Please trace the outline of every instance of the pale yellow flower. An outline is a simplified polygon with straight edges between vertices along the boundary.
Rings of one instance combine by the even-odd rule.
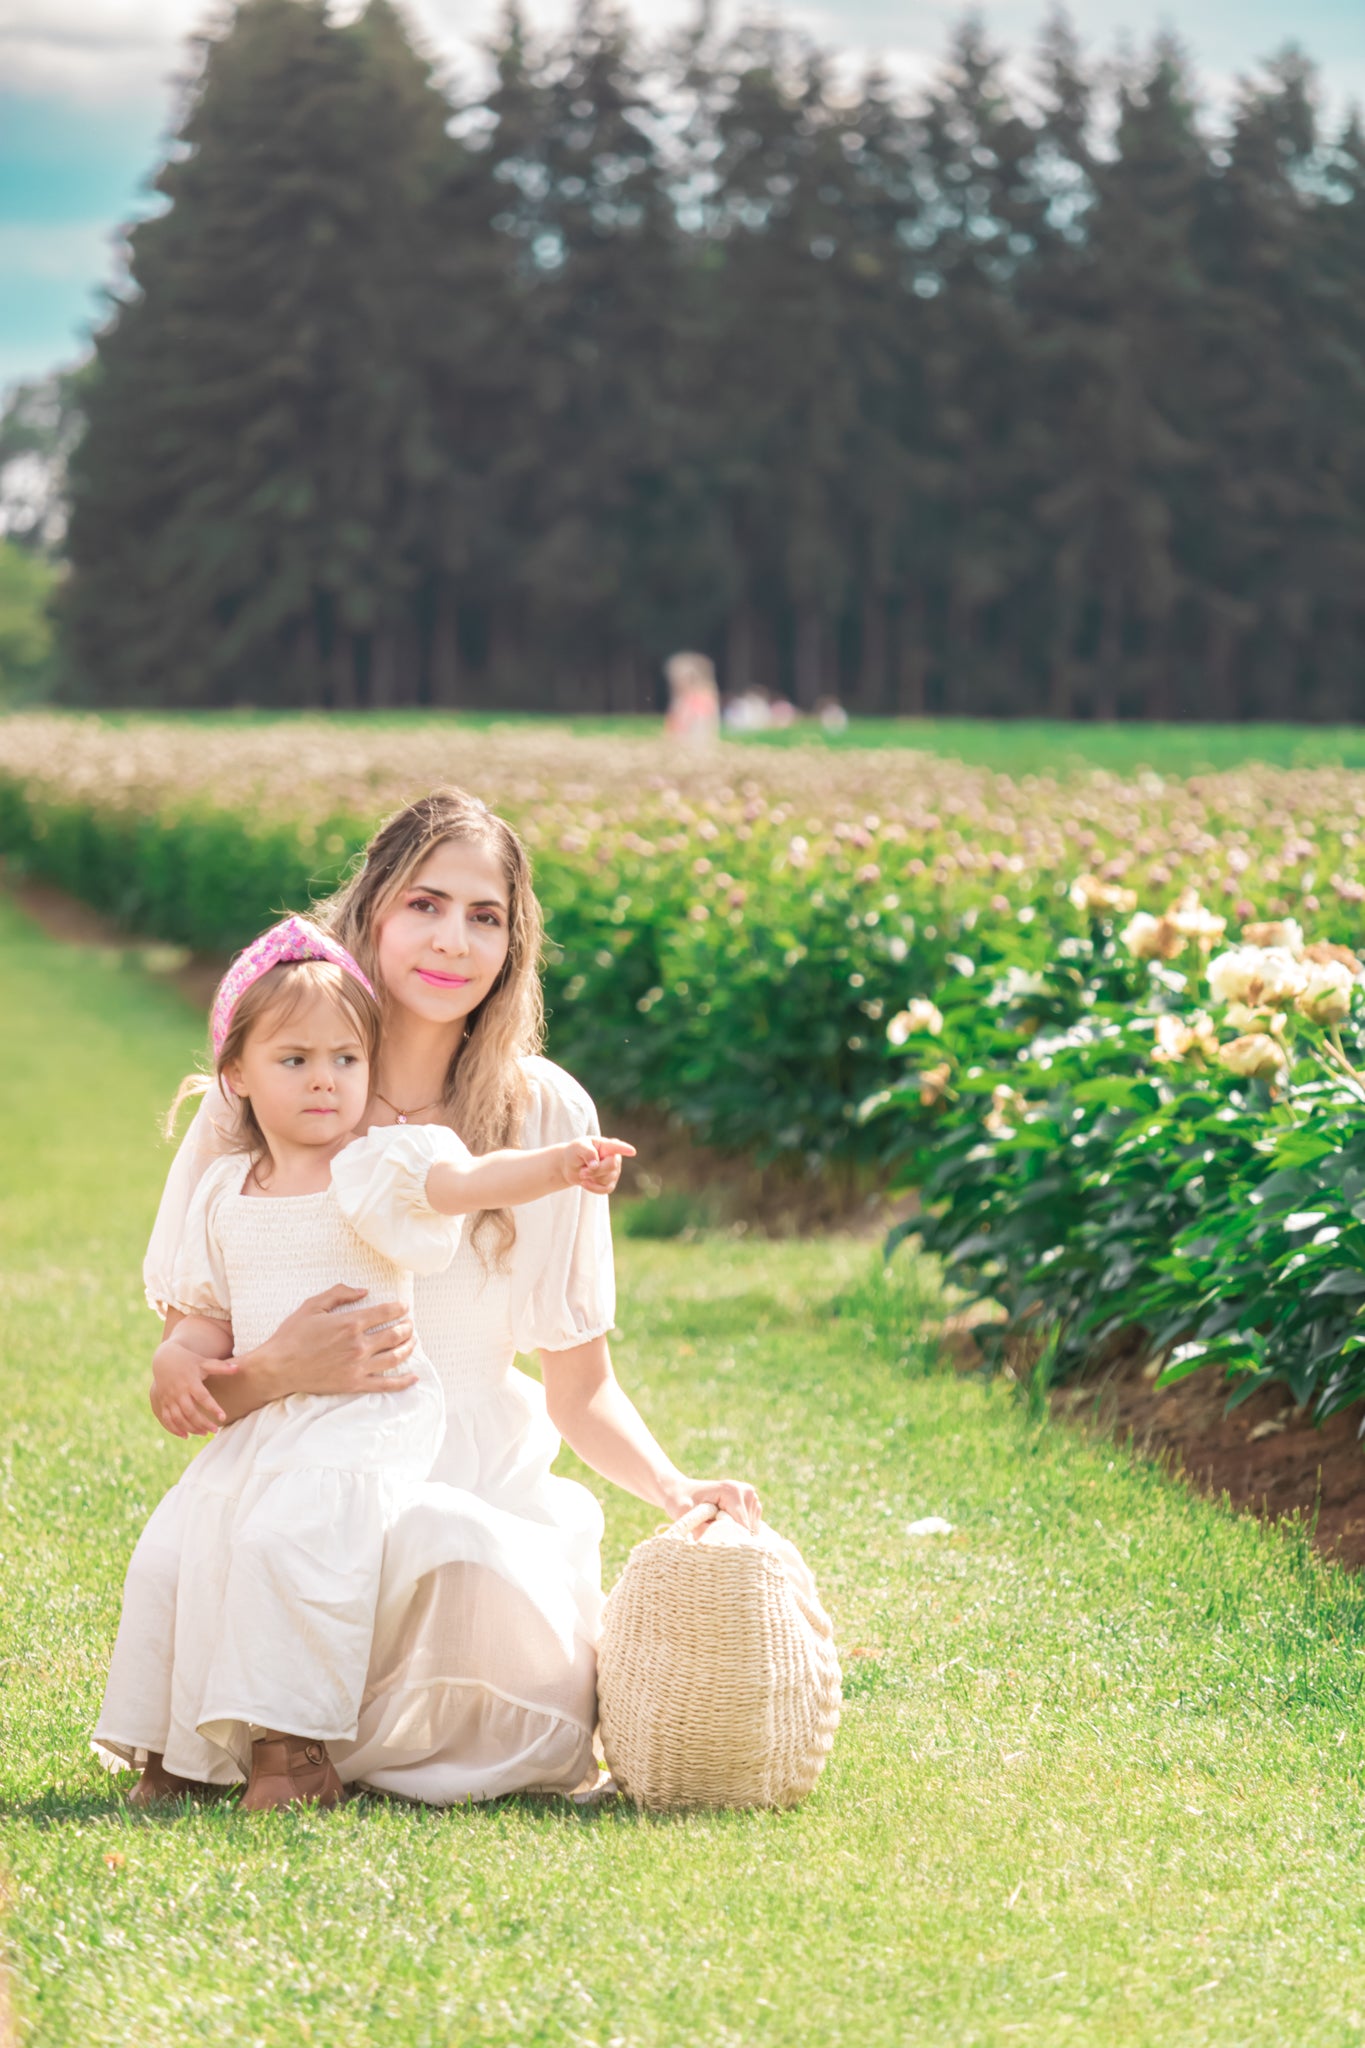
[[[1118,913],[1128,913],[1136,908],[1137,896],[1135,891],[1123,888],[1096,875],[1084,873],[1073,882],[1069,891],[1069,900],[1078,909],[1090,912],[1108,911]]]
[[[1210,959],[1206,973],[1210,991],[1216,1002],[1245,1004],[1255,1009],[1271,1007],[1281,1002],[1294,1000],[1307,983],[1308,971],[1288,950],[1243,945],[1233,948]]]
[[[1022,1116],[1025,1106],[1023,1099],[1014,1089],[1005,1084],[999,1084],[993,1089],[991,1107],[983,1120],[985,1129],[995,1137],[1007,1137],[1012,1135],[1014,1124]]]
[[[1287,951],[1297,959],[1304,953],[1304,937],[1302,929],[1296,919],[1289,919],[1248,923],[1242,927],[1241,941],[1243,945]]]
[[[904,1045],[911,1036],[919,1034],[939,1035],[943,1027],[943,1018],[936,1005],[926,998],[913,998],[906,1008],[896,1014],[889,1022],[887,1028],[887,1039],[894,1047]]]
[[[1308,982],[1297,997],[1296,1008],[1307,1019],[1321,1025],[1338,1023],[1350,1013],[1354,978],[1349,969],[1336,959],[1310,965]]]
[[[1202,1010],[1185,1019],[1172,1015],[1163,1015],[1156,1020],[1153,1056],[1158,1063],[1172,1063],[1198,1057],[1214,1057],[1219,1049],[1217,1035],[1211,1018]]]
[[[1208,952],[1225,933],[1227,919],[1202,906],[1197,890],[1188,886],[1165,914],[1165,920],[1182,938],[1194,940],[1204,952]]]
[[[924,1108],[935,1106],[948,1091],[952,1068],[946,1060],[922,1072],[920,1079],[919,1103]]]
[[[1286,1069],[1285,1047],[1266,1032],[1254,1032],[1239,1037],[1222,1046],[1220,1052],[1222,1064],[1235,1075],[1241,1078],[1283,1079]]]
[[[1186,941],[1167,917],[1157,918],[1146,912],[1138,912],[1120,934],[1121,940],[1136,960],[1169,960],[1177,957],[1184,948]]]

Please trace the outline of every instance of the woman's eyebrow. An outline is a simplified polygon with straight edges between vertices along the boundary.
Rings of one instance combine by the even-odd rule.
[[[455,900],[454,893],[435,886],[428,886],[418,882],[411,883],[405,893],[412,895],[420,895],[449,903]],[[476,909],[497,909],[505,912],[509,906],[503,899],[493,898],[471,901],[469,907]]]

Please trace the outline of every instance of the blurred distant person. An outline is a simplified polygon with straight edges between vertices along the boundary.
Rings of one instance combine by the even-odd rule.
[[[744,734],[767,729],[771,722],[767,697],[761,690],[752,686],[726,699],[722,713],[722,722],[727,732]]]
[[[767,695],[768,721],[769,728],[784,729],[795,723],[800,715],[796,706],[788,699],[779,695],[775,692],[769,691]]]
[[[849,719],[847,711],[836,697],[826,696],[818,700],[814,707],[813,716],[825,731],[833,733],[843,732],[848,728]]]
[[[680,652],[671,657],[664,667],[669,690],[669,704],[665,721],[666,734],[691,746],[706,746],[717,738],[720,726],[720,701],[713,662],[706,656],[690,652]]]

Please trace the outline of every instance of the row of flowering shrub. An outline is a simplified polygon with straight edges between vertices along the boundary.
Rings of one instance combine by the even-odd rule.
[[[884,785],[885,816],[870,811],[864,776],[828,756],[818,764],[746,753],[743,776],[629,741],[584,743],[563,732],[466,735],[448,726],[367,733],[297,722],[247,727],[30,717],[0,723],[0,851],[13,869],[58,884],[146,937],[227,955],[283,908],[304,907],[334,886],[388,810],[439,781],[461,781],[513,819],[529,843],[547,924],[546,981],[552,1051],[616,1110],[646,1103],[679,1115],[707,1142],[742,1151],[873,1169],[883,1166],[891,1134],[858,1122],[857,1103],[904,1065],[885,1028],[906,983],[935,982],[967,929],[993,954],[1032,958],[1031,906],[1004,852],[929,869],[939,820],[914,786],[900,803]],[[944,799],[957,815],[983,807],[983,795],[949,777]],[[1059,864],[1065,851],[1057,837],[1042,851]],[[994,884],[1000,874],[1017,887],[1012,898]]]
[[[385,811],[438,780],[464,781],[513,818],[530,844],[547,916],[552,1049],[617,1109],[647,1102],[676,1112],[712,1143],[870,1169],[922,1192],[918,1230],[966,1289],[1004,1304],[1003,1331],[1046,1346],[1057,1370],[1076,1369],[1118,1332],[1140,1331],[1171,1375],[1220,1364],[1247,1390],[1277,1380],[1321,1417],[1365,1392],[1365,982],[1355,945],[1365,938],[1355,854],[1365,827],[1365,778],[1332,771],[1252,771],[1180,784],[1149,777],[1018,781],[911,754],[737,753],[681,760],[645,743],[582,741],[565,732],[131,721],[30,717],[0,724],[0,850],[12,866],[58,883],[148,936],[225,953],[283,906],[300,907],[335,883]]]
[[[900,1132],[900,1180],[919,1188],[925,1209],[913,1226],[969,1294],[1004,1305],[993,1339],[1029,1341],[1057,1375],[1081,1369],[1115,1339],[1142,1342],[1161,1362],[1163,1383],[1215,1364],[1234,1377],[1233,1400],[1277,1382],[1320,1420],[1365,1395],[1365,969],[1351,948],[1306,938],[1297,919],[1248,923],[1229,945],[1223,921],[1188,891],[1160,916],[1134,911],[1131,895],[1084,875],[1071,892],[1090,920],[1086,934],[1062,939],[1040,971],[994,974],[963,956],[951,978],[906,1008],[903,1032],[910,1073],[864,1103],[863,1116]]]

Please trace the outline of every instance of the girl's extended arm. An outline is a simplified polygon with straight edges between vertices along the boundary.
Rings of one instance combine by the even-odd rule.
[[[580,1137],[539,1149],[494,1151],[459,1165],[440,1161],[429,1170],[425,1185],[427,1198],[433,1208],[445,1215],[463,1215],[483,1209],[516,1206],[575,1185],[599,1194],[610,1194],[619,1181],[622,1157],[634,1157],[634,1148],[625,1142],[603,1137]]]
[[[540,1352],[548,1412],[555,1428],[584,1462],[606,1479],[661,1509],[673,1520],[702,1501],[713,1501],[751,1531],[757,1528],[762,1508],[753,1485],[729,1479],[695,1479],[684,1476],[666,1455],[616,1378],[606,1337],[598,1337],[569,1350]]]

